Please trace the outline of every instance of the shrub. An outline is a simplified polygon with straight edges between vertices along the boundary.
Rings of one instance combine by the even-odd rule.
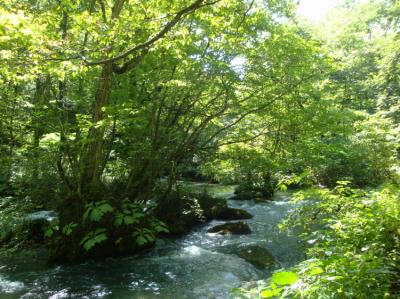
[[[398,188],[391,186],[385,186],[378,190],[367,191],[349,188],[349,182],[341,182],[334,190],[322,189],[314,189],[304,192],[299,192],[295,197],[295,202],[303,202],[298,209],[282,224],[281,228],[289,231],[301,228],[303,232],[301,236],[310,247],[307,250],[308,259],[287,271],[292,278],[297,277],[290,283],[277,283],[274,278],[276,274],[258,289],[241,291],[239,296],[246,298],[253,298],[257,296],[264,298],[307,298],[311,299],[334,298],[375,298],[379,299],[395,297],[394,281],[398,278],[400,251],[400,232],[398,228],[400,223],[400,211],[399,192]]]

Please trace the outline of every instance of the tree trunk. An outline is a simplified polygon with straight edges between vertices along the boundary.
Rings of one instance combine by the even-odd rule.
[[[78,191],[81,194],[93,194],[93,191],[97,190],[100,185],[100,178],[106,162],[103,159],[103,150],[105,127],[101,122],[105,119],[104,109],[108,104],[110,99],[112,87],[113,67],[113,62],[108,62],[103,64],[100,78],[95,96],[95,100],[92,112],[92,119],[93,125],[89,130],[87,141],[86,151],[84,152],[80,162],[81,168],[80,174],[81,173]],[[112,9],[111,20],[116,20],[119,16],[126,0],[116,0]],[[113,45],[110,45],[108,54],[110,53]]]
[[[92,117],[93,125],[90,129],[88,134],[87,149],[84,155],[81,159],[82,160],[81,167],[80,192],[92,191],[99,186],[103,161],[102,157],[105,127],[101,123],[105,118],[105,114],[102,108],[106,107],[109,102],[111,93],[113,72],[111,62],[103,66],[95,98]]]

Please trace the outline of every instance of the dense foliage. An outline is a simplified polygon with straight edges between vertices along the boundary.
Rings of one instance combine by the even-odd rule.
[[[29,246],[36,242],[46,245],[54,260],[77,261],[91,258],[136,253],[152,245],[160,234],[179,235],[209,218],[212,206],[224,204],[206,194],[192,193],[179,187],[178,180],[194,178],[237,185],[237,199],[271,198],[276,190],[316,186],[333,189],[314,189],[313,199],[302,205],[286,225],[288,229],[300,225],[313,246],[309,251],[309,259],[293,270],[276,272],[268,289],[263,289],[263,297],[294,295],[303,298],[361,298],[365,292],[380,299],[390,293],[398,266],[398,210],[400,101],[400,3],[395,0],[347,1],[328,17],[327,21],[316,26],[296,17],[294,0],[92,0],[88,1],[0,0],[0,245],[6,248]],[[57,217],[29,224],[24,215],[41,210],[53,210]],[[353,188],[336,185],[338,181],[350,181]]]
[[[353,189],[348,186],[349,182],[341,182],[335,189],[312,189],[295,194],[293,202],[298,204],[298,209],[282,225],[282,229],[301,232],[301,236],[308,245],[307,254],[307,259],[289,271],[276,273],[266,285],[261,284],[257,290],[247,290],[240,296],[244,298],[252,298],[259,295],[263,298],[394,298],[398,293],[398,285],[394,284],[399,271],[400,235],[397,224],[400,218],[399,190],[392,186],[385,186],[378,190],[365,191],[358,189]],[[276,276],[283,273],[290,277],[278,282]]]

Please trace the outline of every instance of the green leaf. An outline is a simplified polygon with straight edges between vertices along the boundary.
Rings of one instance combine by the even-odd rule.
[[[104,214],[110,212],[114,211],[113,210],[112,206],[110,204],[106,203],[102,204],[98,207]]]
[[[84,249],[87,251],[88,251],[92,248],[94,247],[95,243],[93,239],[90,239],[86,241],[83,245]]]
[[[107,235],[106,234],[106,229],[102,228],[99,228],[94,231],[89,232],[81,241],[80,244],[83,245],[84,249],[87,251],[91,250],[96,244],[103,242],[108,239]]]
[[[318,275],[325,272],[324,271],[321,267],[314,267],[316,268],[312,268],[309,273],[309,275],[314,276]]]
[[[118,227],[122,225],[124,217],[123,214],[119,213],[115,216],[114,225]]]
[[[107,236],[103,233],[102,233],[98,235],[94,238],[95,243],[99,243],[104,241],[107,240]]]
[[[138,235],[136,239],[137,244],[141,246],[142,245],[146,244],[147,242],[147,241],[142,235]]]
[[[293,272],[283,271],[285,272],[278,272],[274,273],[272,278],[273,282],[279,285],[290,285],[296,282],[299,278],[297,274]]]
[[[77,226],[78,225],[72,222],[67,225],[63,227],[62,233],[66,235],[67,236],[69,236]]]
[[[260,296],[263,298],[271,298],[275,296],[274,293],[274,291],[270,290],[266,289],[268,290],[265,290],[261,291]]]
[[[287,187],[285,184],[280,184],[279,187],[281,191],[286,192],[288,188]]]
[[[169,231],[169,230],[166,226],[160,225],[156,225],[154,228],[156,232],[160,233],[163,232],[168,233]]]
[[[113,211],[113,208],[110,204],[105,201],[99,201],[101,202],[94,203],[90,203],[86,205],[87,210],[85,211],[84,216],[84,220],[89,219],[90,221],[94,221],[96,222],[100,221],[105,214]]]
[[[261,299],[262,298],[272,298],[279,295],[281,293],[282,289],[283,288],[278,288],[271,290],[272,289],[267,289],[260,292]]]
[[[150,242],[154,241],[155,240],[155,236],[151,233],[147,233],[149,234],[145,234],[144,237]]]
[[[94,207],[94,204],[92,203],[90,203],[86,205],[86,210],[83,216],[83,219],[86,220],[88,219],[90,214]]]
[[[134,224],[138,222],[138,220],[132,216],[128,216],[130,215],[124,217],[124,222],[127,226],[128,225]]]
[[[105,214],[99,209],[95,209],[97,208],[93,209],[89,215],[89,219],[92,221],[96,221],[96,222],[100,221],[102,217]]]

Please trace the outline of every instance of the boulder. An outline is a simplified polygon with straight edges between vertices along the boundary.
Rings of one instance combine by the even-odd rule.
[[[255,203],[264,203],[268,202],[268,200],[262,197],[256,197],[254,200]]]
[[[214,219],[213,215],[213,211],[214,207],[226,207],[227,205],[226,199],[214,197],[206,193],[202,193],[197,195],[198,197],[198,202],[203,212],[204,217],[208,220],[210,220]]]
[[[161,201],[155,210],[155,216],[168,225],[169,231],[168,235],[178,237],[188,233],[195,226],[204,222],[205,218],[204,219],[203,211],[200,206],[196,195],[188,194],[180,194],[177,192],[171,192],[168,197]]]
[[[256,245],[246,246],[248,247],[239,248],[235,253],[236,255],[243,259],[252,264],[257,268],[260,269],[264,269],[271,268],[276,262],[276,261],[273,255],[266,249],[260,246]]]
[[[238,234],[236,235],[243,234],[250,234],[251,230],[248,224],[244,222],[236,222],[232,223],[226,223],[219,225],[216,226],[208,230],[208,233],[217,233],[222,235],[233,234]]]
[[[239,220],[250,219],[254,216],[253,215],[246,211],[241,209],[232,208],[225,206],[218,205],[220,206],[215,206],[211,209],[212,217],[217,220]]]

